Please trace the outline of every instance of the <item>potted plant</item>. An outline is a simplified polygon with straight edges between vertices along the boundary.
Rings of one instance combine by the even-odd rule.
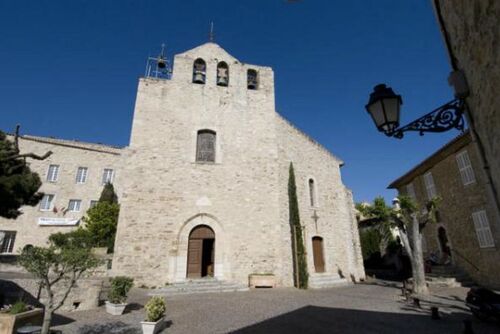
[[[145,306],[146,312],[146,321],[141,322],[143,334],[154,334],[162,328],[164,321],[164,317],[166,309],[166,303],[164,298],[160,296],[153,296],[148,302]]]
[[[31,306],[27,305],[23,301],[19,301],[10,306],[5,307],[0,310],[0,334],[7,334],[16,333],[17,329],[23,326],[28,325],[41,325],[43,318],[43,310],[40,308],[35,308]]]
[[[106,310],[109,314],[116,315],[122,315],[126,307],[126,302],[128,294],[133,285],[133,279],[129,277],[121,276],[116,276],[111,281],[111,286],[110,290],[108,294],[108,301],[106,301]]]

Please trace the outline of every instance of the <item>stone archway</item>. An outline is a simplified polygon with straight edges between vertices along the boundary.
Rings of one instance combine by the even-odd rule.
[[[215,232],[209,227],[205,225],[199,225],[193,228],[189,236],[187,262],[187,270],[186,277],[190,278],[213,277],[214,273]]]
[[[215,237],[213,244],[214,253],[213,262],[213,277],[222,280],[229,275],[229,264],[227,258],[227,244],[225,241],[225,233],[223,227],[214,216],[204,213],[200,213],[190,218],[181,225],[178,235],[175,249],[170,253],[169,260],[169,281],[178,282],[183,282],[187,280],[189,243],[191,233],[199,226],[205,226],[212,230]]]

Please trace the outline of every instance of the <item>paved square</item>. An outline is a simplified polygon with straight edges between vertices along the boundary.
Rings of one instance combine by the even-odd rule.
[[[472,317],[463,302],[467,290],[462,288],[444,289],[435,290],[431,301],[440,307],[442,320],[432,320],[429,311],[430,304],[422,301],[422,309],[416,309],[400,297],[400,289],[390,283],[378,282],[376,284],[362,284],[334,289],[301,291],[294,289],[278,289],[256,290],[245,292],[173,296],[167,298],[167,313],[168,327],[162,333],[297,333],[440,333],[463,333],[463,319],[472,319],[475,333],[498,333],[500,329],[499,324],[493,321],[482,323]],[[127,313],[121,316],[113,316],[106,314],[103,308],[96,311],[86,311],[65,313],[58,319],[68,323],[54,327],[66,333],[141,333],[139,323],[144,317],[144,311],[142,307],[148,299],[147,290],[134,289],[129,299],[131,304]]]

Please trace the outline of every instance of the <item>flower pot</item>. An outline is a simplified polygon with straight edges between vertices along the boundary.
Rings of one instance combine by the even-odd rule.
[[[108,301],[106,301],[105,304],[106,308],[106,312],[112,315],[122,315],[127,305],[126,303],[120,304],[115,304]]]
[[[142,330],[143,334],[154,334],[156,333],[163,328],[164,322],[164,317],[161,318],[161,319],[156,322],[141,321]]]
[[[43,310],[39,308],[35,309],[13,315],[6,313],[0,313],[0,334],[9,334],[16,333],[18,328],[28,325],[42,325],[43,317]]]

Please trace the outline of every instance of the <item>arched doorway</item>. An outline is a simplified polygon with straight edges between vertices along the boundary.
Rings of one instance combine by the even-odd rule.
[[[214,231],[209,227],[205,225],[200,225],[193,228],[189,236],[187,266],[187,277],[189,278],[214,277],[215,234]]]
[[[444,264],[449,264],[451,261],[451,250],[446,230],[444,227],[440,226],[438,229],[438,237],[441,254],[441,263]]]
[[[313,258],[314,262],[315,272],[320,273],[325,272],[325,264],[323,250],[323,238],[317,236],[312,238],[313,246]]]

